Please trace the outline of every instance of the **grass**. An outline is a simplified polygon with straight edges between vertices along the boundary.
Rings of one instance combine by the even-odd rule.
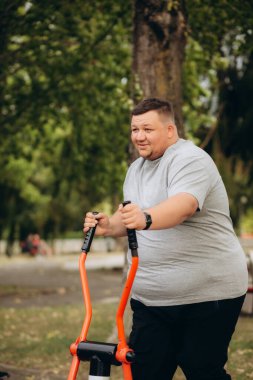
[[[67,378],[67,374],[71,363],[71,357],[69,353],[69,346],[76,338],[79,334],[81,329],[84,311],[82,306],[67,306],[63,306],[32,308],[0,308],[0,341],[1,339],[0,351],[1,363],[19,368],[31,368],[39,370],[52,369],[54,373],[59,375],[63,378]],[[241,317],[238,324],[230,347],[228,368],[234,380],[246,380],[253,379],[253,317]],[[88,338],[92,340],[106,341],[112,332],[115,323],[114,318],[117,306],[116,304],[98,304],[94,306],[93,315],[93,319]],[[111,380],[122,380],[121,368],[117,368],[113,367]],[[79,380],[82,373],[87,372],[88,364],[81,363]],[[175,380],[181,380],[185,378],[179,370],[175,376]]]
[[[229,361],[228,366],[229,372],[233,375],[233,379],[240,380],[244,380],[253,379],[253,317],[241,317],[237,325],[236,331],[233,337],[230,348],[229,355]]]
[[[75,341],[81,330],[84,312],[83,307],[76,307],[69,306],[57,307],[29,308],[0,308],[0,351],[1,363],[19,368],[52,369],[57,374],[62,374],[62,378],[66,378],[71,362],[71,357],[69,351],[70,344]],[[116,305],[112,304],[101,304],[94,307],[93,314],[94,323],[91,324],[88,338],[100,341],[105,341],[113,330]]]

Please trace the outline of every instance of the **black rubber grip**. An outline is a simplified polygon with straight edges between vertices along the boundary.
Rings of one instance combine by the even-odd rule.
[[[90,249],[93,239],[96,229],[97,226],[93,227],[91,227],[87,233],[86,233],[84,241],[81,249],[83,253],[84,252],[87,253],[91,250]],[[96,215],[99,213],[94,211],[95,212],[91,212],[95,215]]]
[[[127,229],[128,241],[129,247],[131,251],[136,250],[137,250],[138,246],[137,238],[136,237],[136,233],[134,229]],[[122,203],[123,207],[132,202],[130,201],[125,201]]]

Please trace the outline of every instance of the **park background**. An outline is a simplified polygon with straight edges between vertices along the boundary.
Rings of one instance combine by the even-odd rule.
[[[0,238],[0,255],[4,270],[12,267],[14,259],[19,259],[20,242],[24,242],[29,234],[37,234],[49,245],[53,257],[56,239],[82,238],[82,219],[87,210],[101,210],[111,213],[122,200],[122,185],[128,164],[137,156],[129,141],[129,114],[132,106],[144,97],[156,96],[168,99],[173,103],[180,135],[193,141],[208,152],[217,164],[228,191],[232,218],[237,234],[245,240],[253,234],[253,107],[253,5],[251,0],[184,0],[140,0],[130,1],[102,0],[98,1],[66,0],[42,1],[2,0],[0,6]],[[37,316],[55,313],[57,325],[61,325],[64,342],[59,343],[56,328],[45,326],[45,331],[52,329],[51,340],[63,355],[69,340],[64,334],[69,322],[63,323],[62,313],[80,312],[79,306],[71,306],[71,310],[36,309],[36,319],[32,309],[1,308],[1,318],[6,318],[11,323],[2,324],[2,355],[12,341],[11,326],[17,326],[15,321],[35,318],[32,324],[35,328],[44,324]],[[253,378],[252,360],[253,344],[248,338],[252,329],[252,319],[244,318],[245,328],[238,338],[242,345],[235,351],[245,365],[235,366],[236,379]],[[53,343],[42,361],[37,362],[33,356],[33,344],[27,348],[26,358],[30,358],[32,367],[41,369],[48,361]],[[16,292],[31,296],[29,288],[2,284],[1,297]],[[15,359],[5,354],[0,362],[12,365],[27,366],[27,359]],[[56,372],[66,371],[55,358]],[[35,331],[34,341],[44,345]],[[28,336],[27,325],[23,322],[24,336]],[[22,379],[36,379],[32,373]],[[31,341],[20,338],[21,352],[23,343]]]

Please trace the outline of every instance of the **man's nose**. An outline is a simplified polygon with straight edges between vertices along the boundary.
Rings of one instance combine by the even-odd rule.
[[[145,140],[146,136],[146,135],[145,131],[141,130],[139,130],[136,136],[136,139],[139,140]]]

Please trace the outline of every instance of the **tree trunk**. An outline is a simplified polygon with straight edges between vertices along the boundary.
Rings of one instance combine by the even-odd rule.
[[[133,62],[134,86],[133,94],[134,102],[139,101],[138,88],[141,92],[141,97],[158,97],[169,100],[173,104],[175,113],[176,121],[180,136],[184,135],[183,128],[182,105],[182,91],[181,87],[182,69],[186,39],[186,19],[184,5],[184,1],[166,0],[134,0]]]

